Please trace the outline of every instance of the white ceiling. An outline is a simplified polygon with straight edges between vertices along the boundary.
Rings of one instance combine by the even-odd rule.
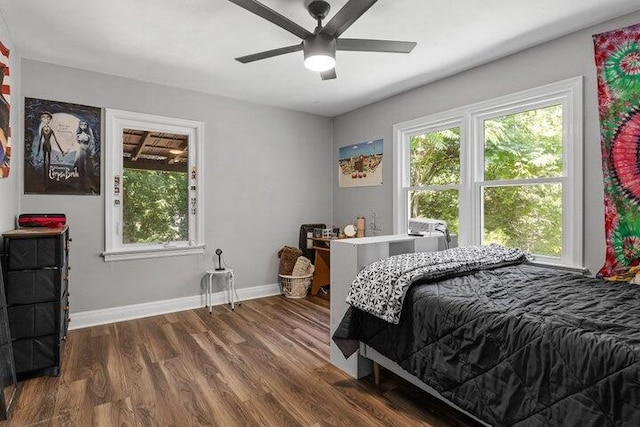
[[[299,43],[295,36],[225,0],[0,0],[0,11],[12,38],[24,58],[121,76],[327,116],[334,116],[418,86],[589,26],[640,9],[640,1],[634,0],[380,0],[344,33],[344,37],[417,41],[417,47],[409,55],[378,53],[342,52],[337,53],[337,80],[321,81],[318,74],[304,69],[302,51],[248,64],[236,62],[235,57]],[[303,7],[304,0],[262,0],[266,5],[313,32],[315,22]],[[329,0],[332,8],[326,22],[345,4],[347,0]]]

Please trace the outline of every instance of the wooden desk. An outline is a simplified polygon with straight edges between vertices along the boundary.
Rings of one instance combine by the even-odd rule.
[[[312,280],[311,293],[313,296],[317,295],[321,287],[330,284],[330,244],[333,239],[327,238],[312,238],[315,251],[315,257],[314,266],[315,268]]]

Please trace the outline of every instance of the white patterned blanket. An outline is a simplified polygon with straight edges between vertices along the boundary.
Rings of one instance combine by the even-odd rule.
[[[495,244],[487,246],[471,246],[454,248],[442,251],[432,252],[411,253],[394,256],[372,263],[360,271],[352,283],[346,301],[350,305],[364,311],[393,324],[399,323],[403,303],[407,290],[412,283],[424,279],[437,279],[445,276],[524,262],[528,259],[528,254],[518,248],[509,248]]]

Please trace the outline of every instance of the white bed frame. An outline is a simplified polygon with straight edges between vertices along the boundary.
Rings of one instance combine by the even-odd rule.
[[[447,248],[445,237],[439,233],[433,233],[424,237],[419,237],[404,235],[396,235],[337,240],[331,241],[331,271],[330,332],[332,336],[347,310],[348,306],[345,301],[351,283],[359,271],[367,265],[375,261],[391,256],[406,253],[443,250]],[[330,345],[330,359],[333,364],[351,376],[357,379],[370,375],[373,371],[374,362],[413,384],[483,425],[488,425],[474,416],[446,399],[442,395],[419,379],[403,369],[399,365],[362,342],[358,351],[348,358],[344,357],[332,339]],[[454,241],[450,246],[455,246],[455,236],[451,236]]]
[[[360,344],[359,355],[373,362],[374,367],[376,363],[380,366],[390,371],[409,382],[421,389],[425,391],[459,412],[464,414],[468,417],[485,426],[491,426],[481,420],[480,420],[470,413],[448,400],[434,389],[423,382],[418,378],[405,370],[395,362],[381,354],[372,348],[361,342]]]

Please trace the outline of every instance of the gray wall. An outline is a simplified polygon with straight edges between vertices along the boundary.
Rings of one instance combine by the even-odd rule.
[[[390,234],[392,230],[392,145],[393,141],[392,126],[397,123],[461,106],[580,75],[584,76],[584,188],[585,266],[593,273],[598,271],[604,261],[603,188],[602,180],[595,68],[591,35],[640,22],[640,13],[635,13],[573,34],[457,75],[362,108],[335,118],[334,123],[334,159],[339,147],[368,140],[384,138],[384,185],[380,187],[354,188],[338,188],[335,181],[333,190],[334,224],[346,224],[352,222],[357,214],[376,212],[382,220],[383,234]],[[334,165],[334,177],[338,174],[335,160]]]
[[[0,19],[0,39],[5,46],[10,49],[10,55],[11,113],[10,119],[12,131],[11,145],[12,153],[12,157],[10,165],[11,169],[9,177],[0,179],[0,233],[6,231],[13,229],[15,225],[15,217],[18,210],[18,199],[21,171],[20,131],[21,104],[20,91],[20,57],[19,53],[13,44],[5,26],[4,21]]]
[[[196,295],[200,293],[200,282],[204,272],[213,266],[212,255],[215,248],[223,248],[225,261],[234,268],[237,288],[277,283],[277,252],[285,244],[297,245],[299,225],[308,222],[328,222],[331,218],[332,125],[329,119],[308,114],[261,106],[240,101],[33,61],[24,60],[22,64],[22,95],[76,103],[201,121],[205,122],[205,232],[207,248],[205,256],[182,256],[105,263],[99,255],[104,249],[104,196],[22,195],[20,209],[24,212],[62,212],[67,214],[73,240],[71,251],[71,279],[72,311],[77,312]]]

